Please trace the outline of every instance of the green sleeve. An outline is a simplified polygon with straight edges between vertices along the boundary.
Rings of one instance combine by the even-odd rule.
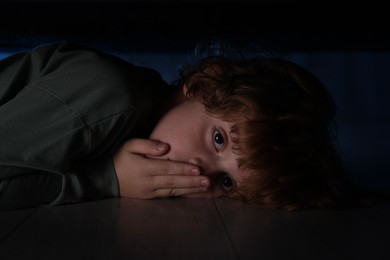
[[[18,54],[0,62],[0,209],[14,208],[47,204],[51,205],[118,196],[118,185],[111,155],[131,135],[141,114],[149,112],[147,94],[151,86],[161,86],[165,84],[156,72],[133,66],[115,57],[67,43],[57,43],[39,47],[30,52]]]

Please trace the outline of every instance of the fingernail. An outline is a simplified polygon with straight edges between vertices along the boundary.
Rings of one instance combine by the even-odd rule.
[[[197,168],[192,168],[191,171],[191,173],[198,175],[200,174],[200,170]]]
[[[206,187],[210,185],[209,184],[208,180],[205,179],[201,180],[200,184],[201,182],[201,186],[202,186]]]
[[[167,146],[167,144],[160,142],[159,142],[156,147],[158,149],[156,150],[162,151],[166,150]]]

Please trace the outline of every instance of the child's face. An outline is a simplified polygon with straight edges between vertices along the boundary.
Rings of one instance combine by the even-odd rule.
[[[186,101],[168,112],[159,122],[151,134],[150,138],[162,141],[170,144],[171,148],[169,152],[161,158],[166,159],[190,163],[200,166],[203,174],[209,177],[211,181],[210,192],[206,195],[221,196],[232,194],[237,190],[237,185],[243,178],[243,172],[238,168],[237,157],[232,150],[233,145],[229,134],[230,128],[233,123],[224,121],[207,115],[203,105],[196,101]]]

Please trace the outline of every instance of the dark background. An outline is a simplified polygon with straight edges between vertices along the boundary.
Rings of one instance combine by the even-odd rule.
[[[126,1],[19,1],[3,1],[0,8],[0,57],[5,57],[18,51],[30,49],[38,45],[59,40],[68,40],[92,46],[112,53],[132,62],[157,69],[168,82],[174,80],[179,67],[193,56],[195,46],[216,37],[240,48],[255,46],[260,50],[274,53],[289,59],[307,68],[320,77],[333,95],[338,105],[339,145],[351,177],[356,184],[371,189],[390,190],[390,166],[388,162],[390,151],[390,101],[389,76],[390,68],[390,36],[387,9],[375,2],[341,1],[313,1],[307,2],[285,1],[166,1],[160,0]]]

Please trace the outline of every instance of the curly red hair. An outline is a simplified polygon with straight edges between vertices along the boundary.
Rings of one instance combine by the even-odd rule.
[[[331,96],[318,78],[302,67],[289,61],[274,57],[258,57],[243,61],[237,61],[222,57],[211,57],[203,60],[195,70],[184,70],[182,82],[186,88],[187,97],[198,100],[203,104],[210,115],[235,123],[230,133],[234,143],[234,151],[238,156],[238,165],[242,169],[250,172],[249,177],[240,185],[239,198],[246,201],[259,203],[270,207],[290,210],[306,208],[336,207],[343,200],[345,184],[342,167],[342,162],[334,143],[335,138],[330,130],[333,124],[336,111],[335,104]]]

